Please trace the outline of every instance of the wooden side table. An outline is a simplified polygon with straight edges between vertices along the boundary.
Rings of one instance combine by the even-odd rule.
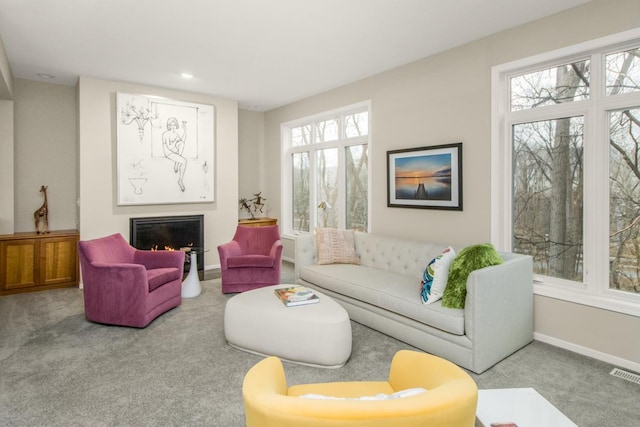
[[[77,247],[79,236],[78,230],[61,230],[43,234],[38,234],[34,232],[23,232],[0,236],[0,295],[5,295],[17,293],[74,286],[78,286],[78,260]]]
[[[257,218],[255,219],[243,219],[238,221],[238,225],[257,227],[266,226],[277,225],[277,219],[275,218]]]

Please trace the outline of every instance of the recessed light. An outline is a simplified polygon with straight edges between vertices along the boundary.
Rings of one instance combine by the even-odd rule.
[[[37,73],[37,76],[44,79],[51,79],[55,78],[55,76],[50,74],[44,73]]]
[[[181,73],[181,77],[185,79],[189,79],[193,78],[193,74],[189,73],[184,72],[186,73]]]

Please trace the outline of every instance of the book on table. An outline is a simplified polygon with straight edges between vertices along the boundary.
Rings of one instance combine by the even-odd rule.
[[[288,287],[278,288],[274,290],[275,294],[284,305],[288,307],[312,304],[319,302],[319,296],[312,290],[304,286],[290,286]]]

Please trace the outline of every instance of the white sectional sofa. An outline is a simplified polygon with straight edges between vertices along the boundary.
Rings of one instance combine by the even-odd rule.
[[[426,264],[445,249],[445,245],[420,242],[365,233],[355,232],[355,246],[361,265],[345,264],[317,265],[316,235],[310,234],[297,237],[295,249],[295,271],[297,283],[316,289],[330,296],[344,306],[351,319],[430,353],[449,360],[475,373],[481,373],[533,340],[533,315],[532,260],[529,256],[499,252],[505,263],[473,271],[468,277],[465,309],[442,308],[441,301],[426,305],[420,301],[420,283]]]

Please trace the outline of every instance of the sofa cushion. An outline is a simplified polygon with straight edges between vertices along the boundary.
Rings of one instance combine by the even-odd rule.
[[[328,228],[316,228],[317,253],[318,265],[339,263],[350,264],[359,264],[360,261],[356,253],[354,237],[354,232],[351,230]]]
[[[181,271],[176,268],[157,268],[153,269],[147,270],[147,275],[149,286],[149,292],[153,291],[159,287],[167,283],[181,278]]]
[[[490,242],[466,247],[460,251],[450,266],[448,281],[442,300],[442,306],[452,308],[464,308],[466,296],[466,284],[468,276],[472,271],[494,265],[502,264],[503,260]]]
[[[360,259],[360,265],[393,272],[404,275],[414,276],[418,282],[422,275],[427,263],[446,249],[446,245],[402,239],[361,232],[354,232],[356,251]]]
[[[300,268],[300,278],[319,287],[344,295],[398,314],[455,335],[464,335],[464,310],[443,308],[440,301],[424,306],[416,292],[416,277],[403,275],[379,269],[361,266],[344,264],[333,264],[331,265],[311,265]]]
[[[425,269],[421,283],[420,292],[422,303],[427,304],[433,303],[441,299],[447,284],[448,274],[450,265],[455,257],[455,251],[452,247],[448,247],[439,255],[431,260]]]

